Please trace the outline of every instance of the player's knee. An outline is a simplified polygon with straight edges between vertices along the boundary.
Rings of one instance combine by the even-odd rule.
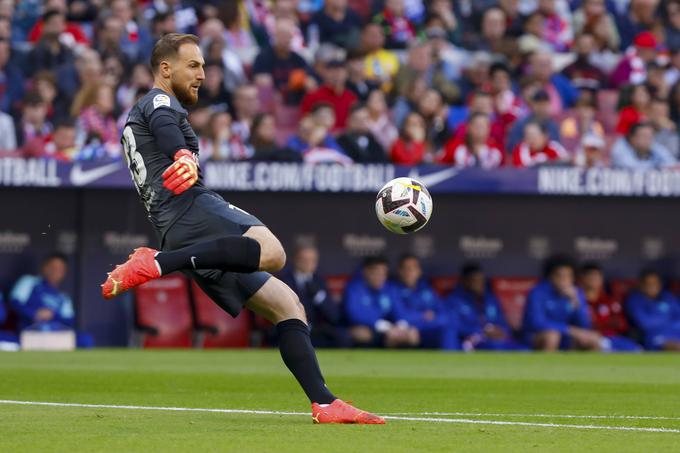
[[[534,345],[535,349],[545,351],[556,351],[559,347],[561,336],[560,332],[553,330],[549,330],[538,333],[534,337]]]
[[[269,251],[267,261],[267,266],[266,270],[270,272],[277,272],[283,269],[285,265],[286,261],[286,254],[284,249],[282,245],[277,240],[275,245],[273,245]]]
[[[350,328],[349,332],[351,339],[355,344],[362,345],[372,343],[373,339],[373,335],[372,331],[369,327],[365,326],[354,326]]]

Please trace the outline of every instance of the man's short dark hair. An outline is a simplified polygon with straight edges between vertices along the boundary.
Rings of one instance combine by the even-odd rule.
[[[495,62],[490,66],[489,71],[489,75],[492,76],[497,72],[504,72],[508,74],[509,75],[511,75],[511,70],[508,65],[503,62]]]
[[[628,132],[627,137],[630,138],[634,136],[641,128],[653,128],[653,126],[650,122],[644,121],[639,121],[639,122],[632,124]]]
[[[23,100],[24,106],[36,106],[45,104],[45,101],[37,90],[30,90],[25,96]]]
[[[547,259],[544,264],[544,270],[543,274],[545,278],[550,277],[558,268],[567,267],[571,268],[573,272],[576,267],[573,259],[569,255],[563,254],[557,254]]]
[[[161,61],[177,56],[179,49],[183,44],[192,44],[199,45],[200,42],[198,37],[192,34],[169,33],[160,38],[155,44],[153,48],[150,62],[151,68],[154,73],[158,71]]]
[[[63,128],[72,128],[72,129],[76,128],[76,122],[74,118],[70,117],[61,117],[63,118],[59,118],[54,122],[53,126],[54,130],[57,130]]]
[[[401,255],[400,256],[398,260],[398,267],[402,266],[405,261],[412,259],[414,259],[420,262],[420,260],[415,254],[411,253],[405,253]]]
[[[388,261],[387,260],[384,256],[380,255],[376,256],[368,256],[363,259],[362,264],[362,268],[366,268],[371,267],[377,265],[388,265]]]
[[[640,272],[638,277],[639,281],[641,281],[649,277],[654,276],[660,278],[658,279],[663,279],[661,274],[656,268],[650,267],[644,267]]]
[[[56,16],[64,16],[64,14],[60,11],[56,9],[50,9],[46,11],[45,11],[42,16],[41,18],[43,23],[47,22],[52,18]]]
[[[41,263],[41,266],[44,266],[49,262],[56,259],[60,260],[67,264],[68,261],[67,256],[63,253],[54,251],[56,252],[52,252],[45,256]]]
[[[464,263],[460,270],[460,277],[464,279],[469,277],[474,274],[482,272],[482,267],[478,262],[471,261]]]

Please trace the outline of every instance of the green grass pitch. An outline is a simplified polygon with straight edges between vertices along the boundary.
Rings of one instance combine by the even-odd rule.
[[[358,407],[395,417],[384,426],[313,425],[306,399],[274,350],[214,351],[169,351],[99,350],[68,353],[0,353],[0,451],[94,452],[99,451],[130,452],[218,451],[253,452],[399,452],[403,451],[510,452],[582,451],[639,452],[680,451],[680,359],[677,355],[505,354],[454,354],[412,351],[319,351],[319,357],[329,387],[341,398],[353,400]],[[117,406],[137,406],[129,408],[21,405],[9,401],[72,403]],[[139,407],[259,410],[265,413],[244,413],[143,409]]]

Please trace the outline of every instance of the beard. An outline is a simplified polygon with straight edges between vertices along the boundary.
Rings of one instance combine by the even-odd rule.
[[[191,86],[181,85],[173,81],[171,83],[171,87],[175,95],[181,104],[186,106],[193,105],[198,101],[198,93],[194,94],[191,88]]]

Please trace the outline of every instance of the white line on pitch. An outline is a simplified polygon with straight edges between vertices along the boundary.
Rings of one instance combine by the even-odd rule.
[[[117,405],[70,403],[22,401],[10,400],[0,400],[0,404],[35,406],[68,407],[105,409],[147,410],[164,411],[187,412],[203,412],[237,414],[276,415],[310,416],[310,413],[263,410],[232,409],[202,408],[165,407],[151,406]],[[586,429],[624,431],[680,433],[680,429],[645,427],[612,426],[594,425],[582,425],[509,421],[463,419],[419,417],[385,416],[388,420],[430,422],[464,424],[499,425],[557,428]]]
[[[680,417],[650,416],[628,415],[587,415],[565,414],[532,414],[510,413],[484,413],[462,412],[395,412],[388,415],[411,416],[415,415],[422,416],[464,416],[475,417],[479,416],[484,417],[516,417],[539,418],[556,418],[579,419],[619,419],[642,420],[661,420],[680,421]]]

